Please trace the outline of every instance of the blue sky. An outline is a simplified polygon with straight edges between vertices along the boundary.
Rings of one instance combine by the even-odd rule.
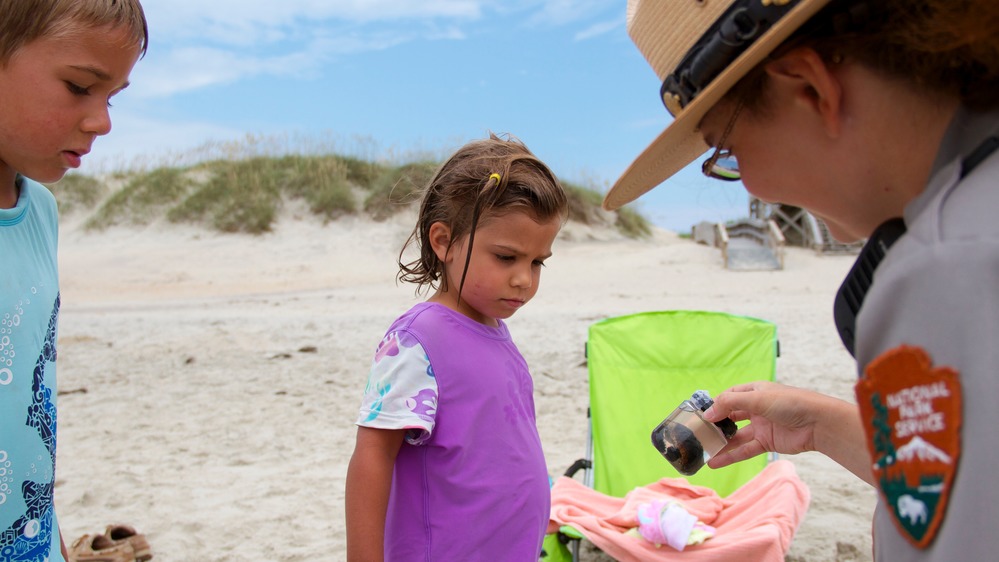
[[[658,99],[658,79],[625,33],[625,1],[588,0],[165,0],[143,0],[151,35],[149,52],[131,74],[132,85],[113,100],[113,133],[99,140],[83,172],[126,166],[133,162],[169,163],[202,147],[255,136],[279,147],[322,146],[342,154],[390,160],[417,154],[441,158],[467,140],[483,137],[489,131],[517,135],[562,178],[604,191],[671,119]],[[746,215],[748,199],[740,185],[705,179],[694,164],[640,200],[634,207],[664,228],[685,231],[700,220],[723,220]]]

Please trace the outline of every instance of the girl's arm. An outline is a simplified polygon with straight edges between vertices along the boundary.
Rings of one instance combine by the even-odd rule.
[[[384,535],[385,521],[394,464],[405,435],[405,430],[388,430],[358,427],[355,449],[348,466],[345,495],[346,511],[347,553],[348,560],[352,562],[382,561],[384,557]]]

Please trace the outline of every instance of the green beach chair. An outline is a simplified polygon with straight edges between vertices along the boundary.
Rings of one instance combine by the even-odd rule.
[[[606,319],[590,326],[586,346],[590,396],[588,451],[586,458],[578,460],[565,475],[570,476],[580,468],[584,470],[583,483],[607,495],[622,497],[635,488],[655,482],[664,477],[682,477],[652,445],[650,433],[672,410],[695,391],[704,389],[713,397],[735,384],[761,380],[774,381],[779,346],[774,323],[759,319],[717,312],[680,310],[648,312]],[[710,487],[724,498],[757,474],[771,461],[765,454],[718,470],[703,467],[696,475],[684,477],[692,484]],[[576,540],[582,536],[572,528],[563,528],[563,533]],[[578,550],[578,540],[573,546],[574,555]]]

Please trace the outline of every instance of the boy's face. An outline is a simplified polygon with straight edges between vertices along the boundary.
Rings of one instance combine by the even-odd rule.
[[[95,138],[110,132],[109,99],[128,85],[128,76],[139,56],[139,46],[130,42],[122,28],[100,27],[78,29],[59,37],[42,37],[24,46],[0,70],[0,201],[13,193],[15,175],[19,173],[43,183],[60,180],[68,169],[79,167],[82,157],[90,151]]]

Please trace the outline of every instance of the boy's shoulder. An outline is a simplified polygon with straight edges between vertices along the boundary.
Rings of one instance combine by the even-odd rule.
[[[19,175],[17,180],[18,192],[17,203],[12,209],[0,209],[0,225],[11,227],[19,225],[29,225],[27,232],[32,232],[34,236],[41,236],[53,245],[59,236],[59,207],[53,194],[47,187],[35,181]]]
[[[52,220],[57,222],[58,218],[58,207],[56,199],[53,193],[47,188],[38,182],[22,176],[19,179],[21,183],[21,192],[28,197],[28,205],[33,206],[43,215]]]
[[[56,199],[52,192],[40,183],[19,175],[16,180],[19,193],[16,205],[9,209],[0,209],[0,225],[13,226],[24,223],[34,224],[33,230],[56,232],[58,228],[58,207]]]
[[[56,198],[48,188],[32,179],[22,176],[18,176],[17,180],[21,193],[21,197],[27,197],[28,205],[35,205],[42,208],[51,209],[54,213],[57,209]]]

